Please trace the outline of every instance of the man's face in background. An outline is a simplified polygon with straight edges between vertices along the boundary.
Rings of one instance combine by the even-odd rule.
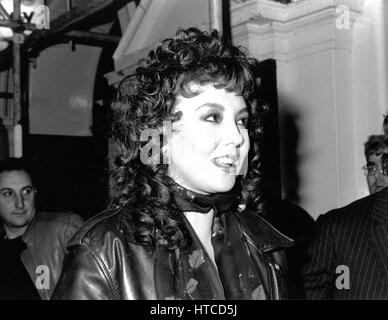
[[[370,154],[367,158],[367,173],[366,177],[369,190],[370,193],[372,194],[379,191],[388,186],[388,177],[383,174],[382,158],[383,154],[388,152],[388,148],[384,149],[380,149]]]
[[[29,224],[32,220],[35,214],[35,190],[32,184],[29,174],[23,170],[15,170],[11,171],[4,171],[0,173],[0,217],[8,236],[18,236],[23,234]]]

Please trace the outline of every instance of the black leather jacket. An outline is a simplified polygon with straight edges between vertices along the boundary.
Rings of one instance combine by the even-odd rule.
[[[136,243],[134,236],[134,226],[131,213],[132,208],[125,206],[118,209],[105,211],[94,217],[86,223],[68,245],[69,254],[66,258],[63,272],[53,295],[53,299],[134,299],[138,300],[153,299],[160,299],[155,288],[165,285],[157,282],[163,282],[163,273],[157,271],[156,264],[166,264],[170,257],[168,250],[160,250],[153,248],[147,248]],[[249,212],[235,214],[241,231],[241,237],[249,250],[248,254],[260,272],[266,294],[265,299],[282,299],[287,297],[286,274],[286,263],[283,249],[292,245],[292,240],[279,232],[263,219]]]

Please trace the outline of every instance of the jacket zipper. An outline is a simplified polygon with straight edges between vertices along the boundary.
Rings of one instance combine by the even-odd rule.
[[[174,274],[174,269],[173,264],[171,260],[172,260],[171,255],[172,255],[170,252],[168,256],[169,268],[173,276]]]
[[[270,268],[270,272],[269,276],[271,285],[271,290],[274,300],[280,300],[279,288],[275,269],[272,263],[268,262],[266,258],[265,259],[265,260],[268,264]],[[243,233],[248,242],[260,252],[262,251],[250,240],[250,239],[244,231]],[[263,255],[264,257],[266,256],[264,255]]]
[[[277,279],[275,269],[272,263],[269,263],[270,268],[271,272],[271,276],[270,277],[272,280],[272,284],[274,300],[280,300],[279,293],[279,288]]]

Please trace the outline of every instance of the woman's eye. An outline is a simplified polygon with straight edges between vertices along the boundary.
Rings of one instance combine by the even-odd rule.
[[[239,120],[238,119],[237,124],[242,126],[246,128],[248,127],[248,118],[243,118]]]
[[[217,122],[217,123],[221,121],[221,116],[218,114],[212,114],[205,117],[206,122],[207,121],[212,122]]]

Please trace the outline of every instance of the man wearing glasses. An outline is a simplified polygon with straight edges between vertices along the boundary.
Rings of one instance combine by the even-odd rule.
[[[62,264],[67,242],[81,226],[83,221],[80,217],[74,214],[37,212],[35,205],[36,192],[28,165],[20,159],[11,159],[0,162],[0,255],[0,300],[22,300],[49,299],[54,289],[62,269]]]
[[[388,153],[388,143],[385,135],[374,135],[369,137],[364,146],[367,163],[363,168],[371,194],[342,208],[331,211],[318,217],[316,224],[316,233],[314,239],[309,248],[308,255],[310,259],[306,265],[303,272],[305,293],[308,299],[388,299],[388,187]]]
[[[388,153],[388,140],[385,135],[371,135],[368,139],[364,146],[365,155],[367,163],[362,169],[363,169],[366,176],[368,186],[370,194],[380,191],[384,188],[388,186],[388,177],[383,171],[381,158],[384,153]]]

